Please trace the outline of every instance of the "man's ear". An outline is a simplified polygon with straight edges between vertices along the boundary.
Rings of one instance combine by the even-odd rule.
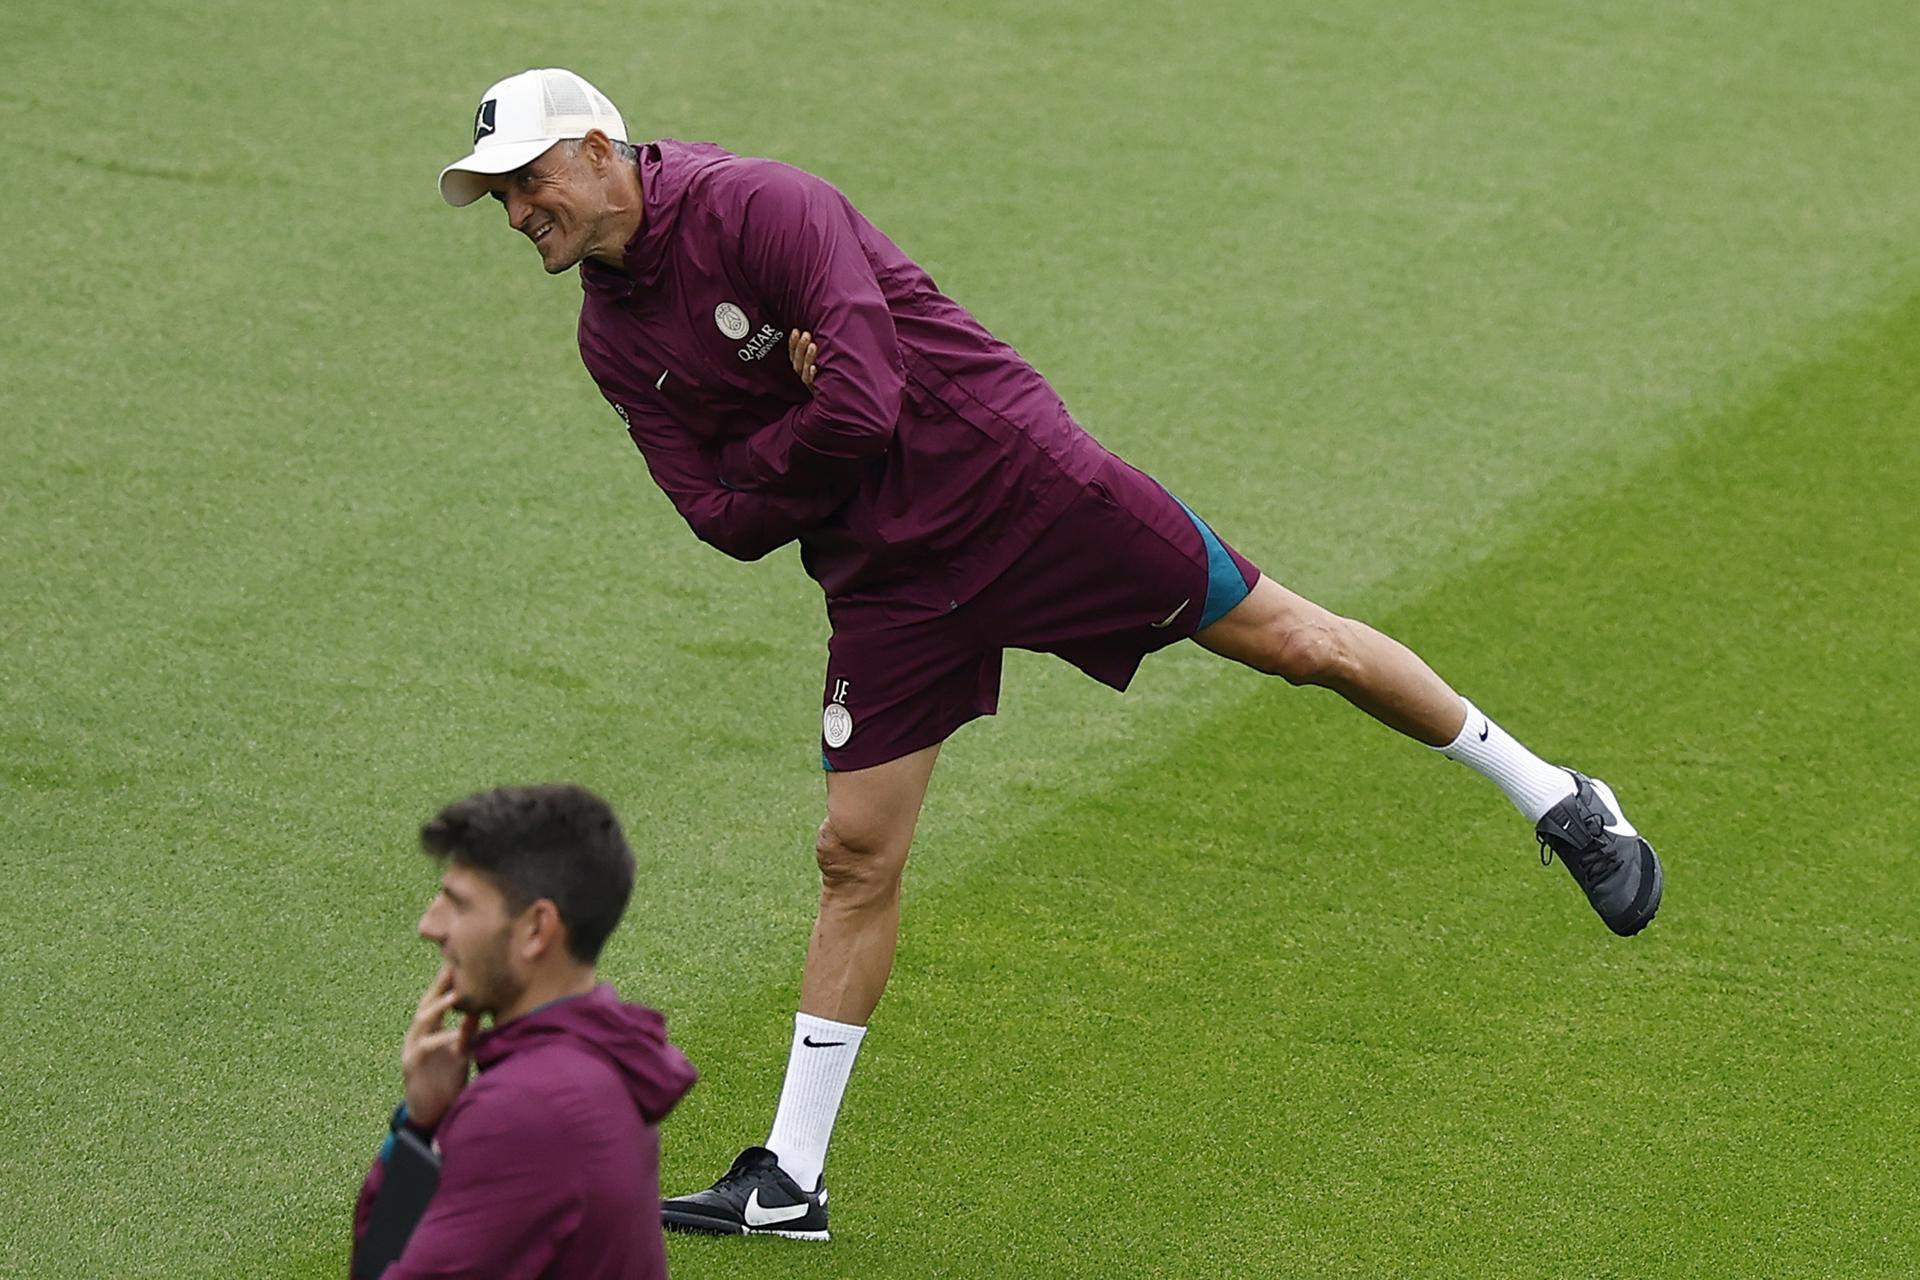
[[[519,944],[522,960],[533,962],[564,949],[566,945],[566,927],[552,900],[541,898],[528,906],[523,922]]]
[[[580,144],[581,150],[597,172],[604,172],[614,153],[611,141],[605,133],[598,129],[590,129],[582,138]]]

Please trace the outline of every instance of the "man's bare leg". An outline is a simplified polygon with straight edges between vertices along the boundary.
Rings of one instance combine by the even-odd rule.
[[[1468,766],[1494,782],[1532,824],[1540,841],[1560,858],[1609,928],[1622,935],[1635,934],[1653,918],[1662,900],[1663,872],[1653,849],[1628,822],[1611,787],[1540,759],[1459,695],[1403,644],[1362,623],[1336,615],[1263,576],[1241,603],[1194,637],[1203,647],[1290,682],[1328,687],[1374,718]]]
[[[1575,791],[1572,775],[1527,750],[1457,693],[1413,652],[1391,636],[1322,607],[1264,576],[1227,616],[1193,636],[1205,648],[1295,685],[1322,685],[1386,725],[1483,773],[1532,824]]]
[[[790,1058],[767,1148],[776,1155],[781,1169],[807,1192],[819,1183],[835,1118],[869,1019],[883,993],[893,963],[899,931],[901,880],[918,817],[939,749],[937,745],[869,769],[827,773],[827,815],[818,832],[816,851],[822,879],[821,900],[807,959]]]
[[[1382,723],[1431,747],[1445,747],[1458,736],[1466,719],[1465,702],[1425,662],[1399,642],[1358,621],[1338,616],[1264,576],[1240,604],[1193,638],[1205,648],[1266,673],[1278,675],[1295,684],[1313,684],[1331,689]]]
[[[773,1126],[764,1148],[747,1148],[713,1187],[663,1202],[662,1222],[672,1229],[727,1234],[769,1234],[809,1240],[829,1239],[824,1163],[835,1119],[869,1019],[888,981],[898,940],[901,879],[917,821],[939,750],[937,745],[875,767],[827,774],[827,812],[815,845],[823,883],[820,906],[809,949],[788,1065]]]
[[[1530,822],[1537,822],[1555,804],[1576,792],[1572,774],[1532,754],[1473,708],[1409,648],[1364,623],[1332,613],[1263,575],[1248,596],[1225,616],[1193,637],[1205,648],[1295,684],[1328,687],[1382,723],[1471,766],[1496,783]]]
[[[861,770],[826,773],[827,815],[818,832],[816,851],[822,878],[822,893],[803,978],[800,1007],[804,1013],[845,1023],[864,1024],[877,1006],[892,966],[899,928],[901,879],[918,818],[940,747],[936,745],[884,764]]]

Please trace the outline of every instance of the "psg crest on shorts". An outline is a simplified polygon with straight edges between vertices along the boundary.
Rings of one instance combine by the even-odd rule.
[[[837,702],[828,705],[823,712],[823,738],[829,748],[837,749],[845,745],[850,738],[854,727],[853,717],[844,705]]]

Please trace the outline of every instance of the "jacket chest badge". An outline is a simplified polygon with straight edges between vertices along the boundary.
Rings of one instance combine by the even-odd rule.
[[[714,308],[714,320],[721,333],[729,339],[737,341],[747,336],[750,328],[750,322],[742,309],[732,302],[722,302]]]
[[[744,363],[759,361],[780,347],[782,336],[780,331],[772,325],[763,323],[749,338],[751,323],[744,311],[733,302],[722,302],[715,307],[713,315],[716,325],[724,337],[735,342],[746,341],[736,351],[737,358]]]

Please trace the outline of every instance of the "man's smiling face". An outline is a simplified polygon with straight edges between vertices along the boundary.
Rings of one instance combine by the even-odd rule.
[[[607,219],[604,176],[579,143],[562,140],[523,167],[489,179],[489,193],[504,206],[511,226],[532,240],[548,273],[557,275],[575,266],[595,248]]]

